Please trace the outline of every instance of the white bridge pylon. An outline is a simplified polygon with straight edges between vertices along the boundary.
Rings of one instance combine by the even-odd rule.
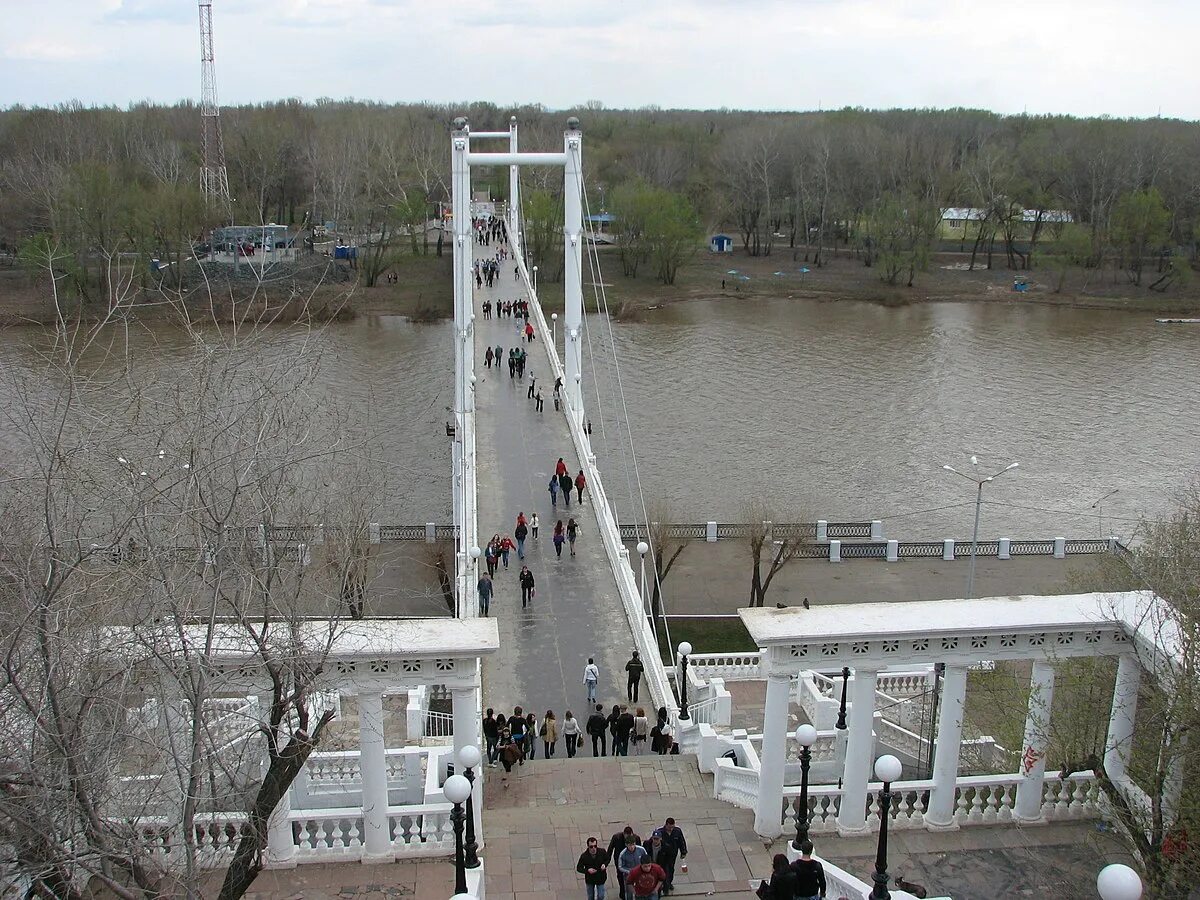
[[[564,350],[561,354],[565,372],[564,392],[568,414],[582,424],[582,249],[582,135],[577,118],[568,119],[562,152],[518,152],[518,120],[511,118],[509,132],[471,132],[466,118],[455,118],[452,128],[452,208],[454,236],[455,400],[455,438],[453,446],[453,507],[459,538],[456,555],[456,617],[467,618],[478,615],[474,595],[480,551],[478,539],[475,434],[475,355],[473,299],[473,270],[474,238],[471,221],[472,167],[508,166],[510,175],[510,193],[507,226],[509,243],[516,257],[523,253],[519,228],[519,167],[524,166],[562,166],[564,171]],[[509,139],[509,152],[478,152],[471,149],[471,140]]]

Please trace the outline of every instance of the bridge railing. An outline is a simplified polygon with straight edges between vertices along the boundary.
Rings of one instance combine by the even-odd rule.
[[[657,641],[645,614],[645,604],[637,586],[635,575],[629,560],[629,550],[624,546],[615,512],[607,497],[603,481],[590,440],[584,430],[581,411],[574,411],[564,402],[562,410],[588,483],[588,489],[596,515],[600,534],[637,648],[643,659],[656,661],[661,658]],[[519,269],[524,286],[531,299],[530,315],[539,338],[549,357],[552,377],[565,379],[565,371],[551,330],[532,284],[524,259],[518,252],[513,259]],[[655,664],[646,666],[645,675],[655,706],[666,707],[672,720],[677,718],[679,707],[663,666]]]

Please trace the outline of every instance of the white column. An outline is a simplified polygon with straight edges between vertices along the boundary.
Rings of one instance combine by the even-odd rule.
[[[789,720],[788,715],[791,677],[787,674],[771,671],[767,679],[759,787],[755,811],[755,832],[764,837],[778,837],[782,832],[782,807]]]
[[[159,701],[161,719],[160,724],[164,730],[169,763],[162,782],[164,796],[165,814],[173,830],[172,840],[182,840],[182,821],[188,786],[186,762],[190,757],[190,724],[182,712],[179,685],[164,677],[162,695]]]
[[[946,829],[956,827],[953,818],[955,809],[958,766],[962,735],[963,714],[967,680],[967,669],[962,665],[948,665],[943,674],[933,773],[933,784],[928,809],[924,818],[926,826],[932,829]]]
[[[1034,661],[1031,679],[1031,686],[1019,773],[1022,778],[1017,790],[1015,817],[1018,822],[1032,823],[1042,821],[1042,810],[1044,777],[1049,739],[1049,721],[1053,697],[1055,673],[1053,667],[1047,661]]]
[[[511,164],[510,169],[509,216],[508,226],[509,232],[509,242],[514,254],[519,256],[523,253],[523,249],[518,238],[519,228],[519,208],[520,204],[519,189],[519,166]],[[510,121],[510,133],[509,146],[510,152],[514,154],[518,153],[518,126],[516,116],[511,116]]]
[[[453,736],[455,772],[461,774],[457,759],[459,751],[465,746],[472,745],[483,751],[479,729],[480,700],[478,687],[461,688],[457,687],[451,689],[452,700]],[[482,790],[484,775],[484,766],[480,765],[475,771],[474,789],[472,794],[474,822],[477,841],[482,847],[482,809],[483,805]]]
[[[581,377],[582,327],[582,263],[584,238],[582,232],[582,133],[577,128],[564,132],[564,146],[566,157],[564,172],[564,250],[565,258],[564,281],[565,307],[564,311],[565,329],[565,388],[568,407],[577,422],[582,418],[582,386],[577,377]]]
[[[387,781],[382,694],[375,692],[358,694],[360,742],[360,764],[362,791],[364,862],[385,862],[394,859],[389,830]]]
[[[1141,666],[1134,652],[1120,654],[1112,703],[1104,757],[1104,770],[1113,782],[1118,782],[1125,778],[1131,749],[1141,672]]]
[[[867,787],[871,774],[874,744],[873,725],[877,671],[855,668],[849,700],[851,705],[848,715],[848,741],[843,776],[843,788],[837,824],[839,834],[862,834],[868,830],[866,819],[866,799]]]
[[[283,794],[268,818],[268,829],[266,863],[268,868],[285,869],[296,867],[297,850],[293,837],[290,819],[291,805],[291,788],[289,787]],[[265,723],[269,721],[273,699],[273,694],[269,693],[258,694],[259,716]],[[262,764],[264,776],[269,763],[269,757],[264,753]],[[297,777],[307,777],[303,769],[302,776]]]

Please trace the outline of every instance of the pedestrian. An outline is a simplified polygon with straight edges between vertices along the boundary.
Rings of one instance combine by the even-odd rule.
[[[563,382],[562,377],[558,376],[555,381],[553,391],[556,401],[559,396],[560,392]]]
[[[791,869],[786,855],[782,853],[776,853],[772,861],[772,872],[769,883],[763,881],[758,890],[759,896],[767,896],[771,898],[796,898],[796,888],[798,881],[798,875]]]
[[[617,723],[621,718],[621,707],[614,703],[612,710],[604,721],[608,728],[609,735],[612,739],[613,752],[613,756],[617,756],[617,748],[621,745],[617,738]]]
[[[587,900],[606,900],[606,891],[607,871],[609,859],[607,854],[598,847],[598,839],[590,836],[587,840],[587,846],[577,862],[576,871],[584,876],[585,880]]]
[[[827,888],[825,876],[821,862],[812,858],[814,846],[810,840],[804,840],[800,846],[801,856],[790,865],[796,876],[796,882],[794,886],[794,896],[799,900],[816,900],[825,896]]]
[[[566,745],[567,757],[572,758],[576,755],[579,739],[581,735],[581,730],[578,721],[573,716],[571,711],[567,710],[565,714],[562,726],[562,732]]]
[[[561,478],[562,475],[567,474],[568,469],[563,458],[561,456],[556,463],[555,471],[555,475]],[[562,380],[560,378],[556,385]]]
[[[626,837],[624,848],[617,857],[617,868],[624,888],[623,899],[630,900],[635,896],[635,889],[631,876],[635,870],[640,870],[643,864],[649,864],[648,855],[634,834]],[[655,884],[661,883],[661,878]]]
[[[673,817],[667,817],[663,826],[651,833],[655,836],[661,837],[663,841],[672,845],[681,861],[686,860],[688,853],[687,843],[682,829],[677,826]],[[674,874],[672,866],[671,874],[667,879],[668,891]]]
[[[490,602],[493,592],[493,584],[491,576],[485,572],[480,578],[477,587],[479,598],[479,604],[480,616],[485,617],[489,615]]]
[[[535,390],[536,378],[532,370],[530,373],[531,380],[528,388],[527,395],[527,399],[533,399],[535,395]]]
[[[587,692],[587,699],[589,703],[595,702],[596,698],[596,693],[599,675],[599,670],[593,658],[589,658],[583,674],[583,678]]]
[[[633,741],[636,752],[640,755],[644,745],[647,741],[650,728],[648,719],[643,708],[638,707],[635,714],[634,723]]]
[[[572,486],[572,480],[568,473],[564,473],[559,477],[560,485],[563,495],[565,504],[570,507],[570,497]]]
[[[523,766],[525,753],[524,752],[525,739],[526,721],[522,706],[515,706],[513,714],[508,720],[508,727],[513,743],[520,748],[520,753],[519,764]]]
[[[527,322],[524,329],[527,342],[532,342],[534,338],[534,330],[533,325]]]
[[[557,557],[561,559],[561,553],[565,537],[565,532],[562,521],[560,518],[556,523],[553,535],[553,541]]]
[[[659,866],[663,871],[664,875],[660,894],[667,895],[673,888],[672,881],[678,852],[674,845],[664,840],[660,833],[656,832],[643,845],[651,862]],[[775,897],[784,900],[791,900],[791,894],[776,894]],[[784,859],[786,865],[786,855]]]
[[[508,358],[508,367],[510,376],[510,380],[516,377],[516,362],[515,351],[510,350]]]
[[[543,412],[544,402],[540,386],[534,398],[535,400],[535,410],[539,413]]]
[[[628,756],[630,739],[635,725],[635,719],[626,706],[622,706],[620,715],[617,721],[616,744],[620,749],[619,755]]]
[[[499,754],[498,758],[504,767],[506,774],[511,772],[513,765],[519,764],[523,765],[524,756],[521,744],[508,729],[504,729],[501,734]]]
[[[498,370],[500,367],[500,361],[502,353],[502,347],[496,344],[494,356],[494,361]]]
[[[522,592],[522,606],[523,610],[533,599],[535,594],[535,584],[534,577],[527,566],[522,566],[520,577],[520,584]]]
[[[510,554],[515,547],[510,537],[504,536],[500,541],[499,547],[504,569],[507,570],[509,567],[509,558]]]
[[[582,502],[582,494],[586,485],[586,479],[582,469],[580,469],[574,481],[574,483],[578,493],[578,502]]]
[[[539,526],[539,515],[535,512],[532,516],[529,524],[530,534],[534,541],[538,540]]]
[[[641,660],[638,651],[634,650],[630,659],[626,664],[625,669],[627,673],[627,700],[636,703],[639,697],[640,682],[644,672],[644,665]]]
[[[552,507],[556,507],[557,501],[557,497],[560,486],[559,480],[557,476],[552,476],[549,483],[549,490],[552,500]]]
[[[489,346],[485,353],[485,363],[486,367],[490,369],[493,358],[493,352],[491,347]]]
[[[545,758],[549,759],[553,757],[555,752],[558,735],[558,723],[552,710],[547,710],[539,734],[543,741]]]
[[[497,563],[498,551],[495,542],[489,542],[485,549],[485,561],[488,575],[494,578]]]
[[[598,703],[588,720],[585,727],[588,735],[592,738],[592,752],[594,757],[607,755],[606,728],[605,718],[603,714],[603,707]],[[596,751],[599,745],[599,752]]]
[[[493,708],[488,708],[482,723],[482,730],[485,740],[486,760],[489,767],[495,767],[499,749],[500,725],[495,717]]]
[[[527,526],[523,520],[523,513],[522,520],[519,520],[515,528],[514,533],[516,540],[517,553],[518,559],[524,559],[524,543],[528,534],[528,530]]]
[[[570,554],[572,557],[576,556],[574,547],[578,531],[578,527],[574,518],[569,518],[566,528],[567,539],[570,545]]]
[[[525,741],[525,750],[527,755],[531,760],[536,758],[537,739],[540,735],[536,715],[530,711],[526,718]]]

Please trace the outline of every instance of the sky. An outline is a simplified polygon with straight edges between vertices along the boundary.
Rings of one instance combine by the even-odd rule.
[[[609,107],[720,108],[799,110],[861,106],[870,108],[963,106],[1011,113],[1200,118],[1195,36],[1200,30],[1200,4],[1191,0],[1016,0],[991,5],[963,0],[482,0],[213,0],[218,89],[221,104],[255,103],[288,97],[448,102],[539,103],[554,110],[597,100]],[[200,78],[197,0],[0,0],[0,106],[166,102],[198,97]]]

